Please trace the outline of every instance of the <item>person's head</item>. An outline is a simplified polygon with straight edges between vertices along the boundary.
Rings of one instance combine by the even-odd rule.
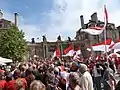
[[[71,66],[71,70],[74,71],[76,71],[78,68],[78,63],[76,62],[72,62]]]
[[[26,71],[26,76],[30,75],[31,74],[32,74],[33,69],[32,68],[28,68]]]
[[[70,74],[69,77],[69,81],[70,87],[74,89],[77,84],[78,86],[79,82],[79,77],[78,73],[74,72]]]
[[[98,63],[96,63],[96,68],[99,68],[100,66],[100,64]]]
[[[58,75],[60,71],[58,67],[55,67],[54,70],[54,74],[57,75]]]
[[[87,65],[83,64],[81,64],[79,70],[81,74],[82,74],[88,70],[88,69]]]
[[[16,66],[17,65],[13,64],[11,66],[11,71],[15,70]]]
[[[17,90],[19,90],[23,88],[24,83],[21,79],[17,79],[16,82],[16,86]]]
[[[15,70],[15,71],[13,75],[14,79],[17,79],[21,77],[21,74],[20,70]]]
[[[12,80],[12,73],[8,73],[10,74],[6,75],[6,81],[8,82]]]
[[[21,70],[23,73],[26,69],[26,66],[24,65],[22,65]]]
[[[34,80],[30,85],[30,90],[46,90],[46,88],[44,84],[40,81]]]

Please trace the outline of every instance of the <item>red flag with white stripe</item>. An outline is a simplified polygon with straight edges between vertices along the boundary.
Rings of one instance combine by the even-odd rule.
[[[94,27],[90,27],[86,29],[81,29],[81,32],[85,32],[90,34],[93,35],[98,35],[102,33],[104,29],[104,26],[96,26]]]
[[[75,53],[73,44],[70,44],[69,47],[64,50],[64,54],[66,55],[63,56],[73,56],[74,54]]]
[[[76,52],[76,56],[77,55],[81,54],[81,51],[80,46],[79,46]]]
[[[104,8],[104,16],[105,22],[104,20],[105,24],[104,26],[100,26],[90,27],[86,29],[81,29],[81,32],[85,32],[90,34],[93,35],[98,35],[102,33],[106,26],[108,22],[108,15],[107,10],[105,5]]]
[[[58,47],[56,47],[56,49],[54,53],[52,58],[56,57],[60,57],[60,51]]]
[[[74,55],[73,59],[79,59],[81,57],[79,56],[81,53],[80,45]]]
[[[113,42],[112,39],[107,39],[105,44],[105,41],[102,42],[97,44],[92,45],[92,49],[93,49],[93,51],[102,51],[105,52],[106,50],[105,50],[105,46],[107,48],[107,51],[110,51],[109,47],[113,44]],[[106,45],[105,45],[106,44]]]
[[[117,41],[117,42],[113,44],[108,48],[112,49],[116,49],[117,50],[118,49],[119,51],[120,47],[120,39],[118,40]]]

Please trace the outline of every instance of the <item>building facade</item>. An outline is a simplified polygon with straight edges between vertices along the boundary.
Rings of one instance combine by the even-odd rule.
[[[81,23],[81,27],[76,33],[76,35],[75,40],[71,41],[74,45],[75,47],[79,47],[77,46],[80,45],[82,50],[85,53],[81,53],[83,54],[83,56],[87,54],[85,48],[88,49],[85,47],[90,47],[91,45],[96,44],[100,42],[104,41],[104,33],[103,33],[99,35],[94,36],[84,32],[81,32],[81,29],[85,29],[90,27],[94,27],[95,25],[99,26],[103,26],[104,24],[104,22],[99,20],[98,21],[97,14],[98,13],[93,13],[91,16],[91,20],[87,21],[89,22],[85,24],[84,21],[84,19],[82,15],[80,17]],[[63,52],[66,47],[65,46],[66,43],[68,46],[69,42],[70,41],[60,41],[52,42],[48,42],[44,36],[43,38],[43,42],[37,43],[33,43],[29,42],[28,45],[29,48],[28,52],[28,56],[29,60],[31,56],[31,59],[35,55],[39,56],[41,58],[50,58],[52,57],[54,52],[56,48],[56,46],[58,46],[61,52],[61,55],[63,55]],[[107,34],[107,38],[112,38],[114,42],[118,39],[119,39],[120,35],[120,26],[116,28],[115,25],[116,24],[110,23],[107,24],[107,29],[106,29],[107,31],[106,36]],[[92,54],[96,55],[101,53],[100,52],[95,52]]]
[[[45,41],[47,42],[34,43],[28,42],[28,59],[30,59],[34,57],[34,55],[35,55],[42,59],[43,58],[51,58],[52,57],[54,52],[56,48],[56,45],[58,45],[58,42],[49,42]]]
[[[93,46],[91,45],[96,44],[100,42],[104,41],[104,32],[99,35],[91,35],[87,33],[83,32],[81,32],[81,29],[86,29],[90,27],[95,27],[95,25],[99,26],[103,26],[104,24],[104,22],[103,22],[99,20],[98,21],[97,14],[98,13],[93,13],[91,16],[91,20],[89,20],[87,24],[84,24],[84,19],[82,15],[80,17],[81,23],[81,27],[76,33],[76,37],[75,37],[78,42],[78,40],[82,43],[83,43],[88,47]],[[108,38],[112,38],[112,39],[115,43],[116,39],[119,39],[120,35],[120,27],[116,28],[115,26],[116,25],[112,23],[108,23],[106,29],[106,37]]]

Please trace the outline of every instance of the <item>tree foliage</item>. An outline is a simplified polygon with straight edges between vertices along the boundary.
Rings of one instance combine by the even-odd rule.
[[[9,58],[13,60],[22,60],[23,56],[25,56],[27,51],[27,43],[24,38],[24,34],[23,31],[19,31],[18,28],[14,27],[16,26],[11,26],[10,29],[4,31],[4,34],[3,32],[1,36],[0,34],[0,56],[5,58]]]

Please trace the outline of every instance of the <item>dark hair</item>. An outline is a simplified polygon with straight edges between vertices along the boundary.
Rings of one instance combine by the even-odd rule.
[[[16,79],[20,77],[21,77],[21,73],[20,70],[15,70],[14,74],[13,75],[14,79]]]
[[[33,73],[31,68],[28,68],[26,71],[25,75],[26,73],[26,77],[27,76]]]

